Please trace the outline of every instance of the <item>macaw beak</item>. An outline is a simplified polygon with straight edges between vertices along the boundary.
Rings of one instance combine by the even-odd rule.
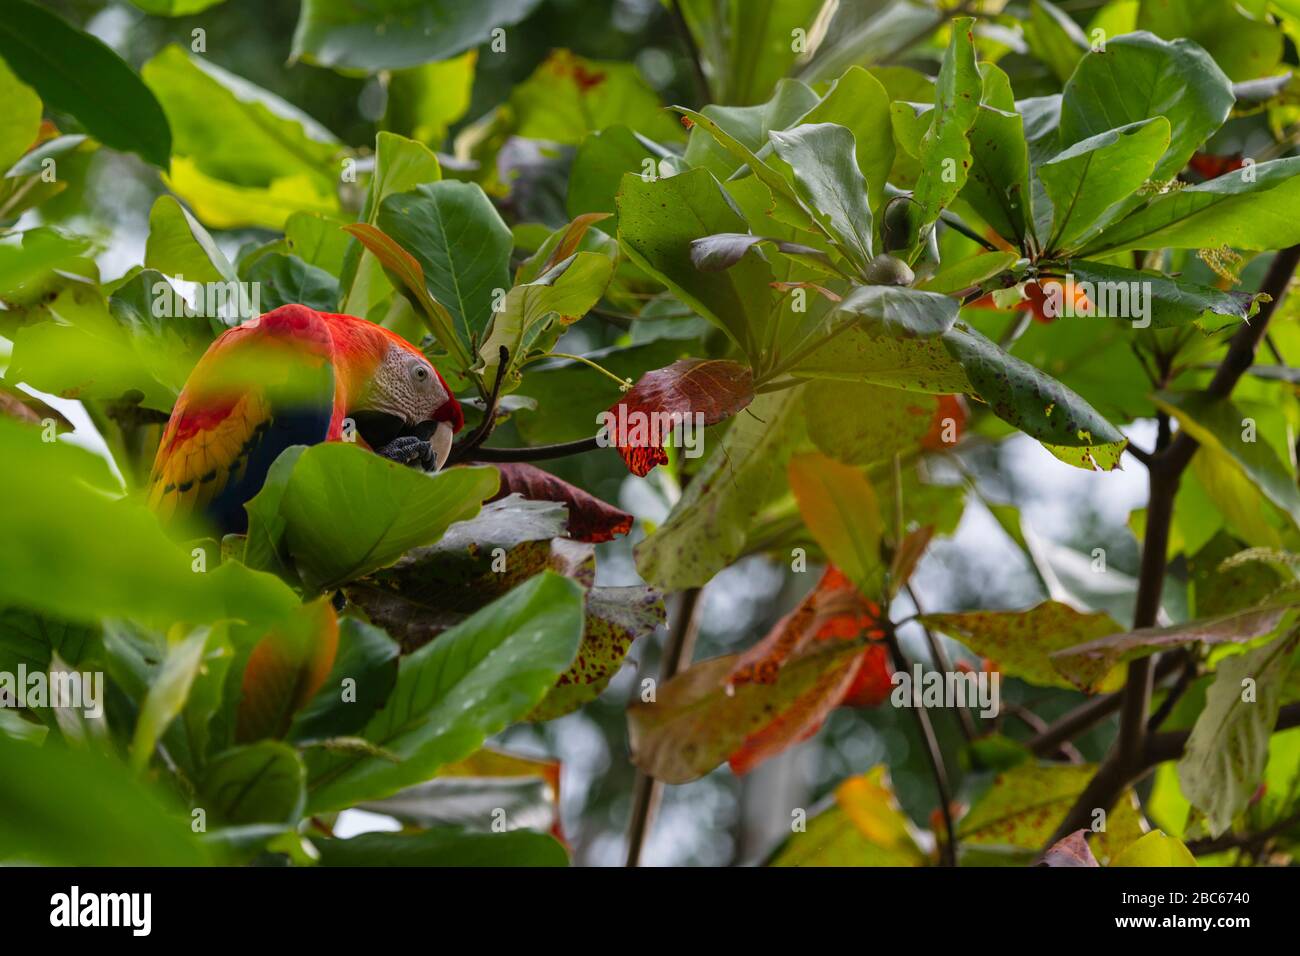
[[[434,465],[432,470],[436,472],[441,470],[449,455],[452,447],[454,433],[452,427],[448,422],[443,421],[438,423],[436,428],[428,440],[434,456]]]

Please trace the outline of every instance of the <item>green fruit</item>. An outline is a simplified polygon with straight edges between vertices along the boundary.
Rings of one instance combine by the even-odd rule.
[[[913,247],[919,234],[921,208],[908,196],[897,196],[885,204],[882,217],[881,234],[883,247],[887,253],[909,249]]]
[[[916,279],[913,271],[905,262],[893,256],[886,254],[881,254],[874,257],[868,264],[865,271],[865,276],[869,284],[904,286],[909,285]]]

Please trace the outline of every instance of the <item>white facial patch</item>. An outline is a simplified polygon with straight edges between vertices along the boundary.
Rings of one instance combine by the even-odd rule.
[[[431,419],[436,411],[450,398],[432,367],[427,361],[398,346],[390,347],[376,374],[366,405],[370,408],[400,417],[410,425]]]

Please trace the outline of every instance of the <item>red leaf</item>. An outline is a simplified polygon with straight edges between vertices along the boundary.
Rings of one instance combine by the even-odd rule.
[[[880,628],[880,609],[876,603],[863,597],[852,583],[835,566],[828,566],[820,581],[795,609],[780,620],[766,637],[740,655],[728,681],[733,686],[750,682],[771,684],[776,680],[779,669],[786,661],[817,641],[852,640],[864,634],[872,640],[883,639],[884,633]]]
[[[682,359],[665,368],[646,373],[626,395],[607,410],[607,426],[610,443],[617,447],[632,474],[644,477],[655,465],[668,463],[663,443],[678,424],[694,420],[698,414],[701,425],[712,425],[731,417],[746,407],[754,397],[751,370],[746,366],[726,360]]]
[[[1246,164],[1240,152],[1229,155],[1218,155],[1198,152],[1193,154],[1188,163],[1189,167],[1207,180],[1214,179],[1226,174],[1243,168]]]
[[[561,502],[568,510],[567,529],[572,539],[583,542],[596,543],[610,541],[616,536],[626,534],[631,528],[633,516],[610,505],[587,492],[529,463],[504,463],[496,465],[502,477],[498,493],[490,500],[494,501],[513,493],[518,493],[528,500]]]
[[[875,641],[884,638],[878,604],[864,597],[838,569],[829,565],[820,581],[796,609],[782,619],[764,639],[739,656],[727,682],[731,687],[749,682],[771,684],[776,682],[783,664],[818,643],[856,640],[863,636]],[[734,773],[742,774],[794,744],[813,735],[836,705],[872,707],[886,699],[893,688],[885,645],[874,645],[855,657],[825,671],[816,683],[773,717],[768,724],[748,735],[740,747],[729,756],[729,763]]]
[[[281,736],[288,730],[293,714],[307,704],[324,683],[334,663],[338,642],[338,622],[329,598],[322,598],[301,608],[301,614],[270,632],[254,646],[244,671],[236,717],[236,741],[243,742]]]
[[[882,644],[869,647],[859,659],[859,667],[853,683],[845,693],[841,702],[842,706],[869,708],[876,707],[888,699],[893,689],[892,670],[889,665],[887,648]]]

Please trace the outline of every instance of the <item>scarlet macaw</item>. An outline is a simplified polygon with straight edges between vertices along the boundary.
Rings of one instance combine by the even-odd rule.
[[[259,491],[275,458],[289,445],[344,440],[346,418],[356,425],[355,440],[385,458],[440,469],[448,456],[453,434],[464,426],[462,409],[441,376],[417,348],[383,327],[349,315],[323,313],[291,303],[223,333],[208,349],[191,373],[173,409],[158,450],[151,474],[149,504],[164,520],[193,513],[204,513],[222,534],[246,531],[247,517],[243,505]]]

